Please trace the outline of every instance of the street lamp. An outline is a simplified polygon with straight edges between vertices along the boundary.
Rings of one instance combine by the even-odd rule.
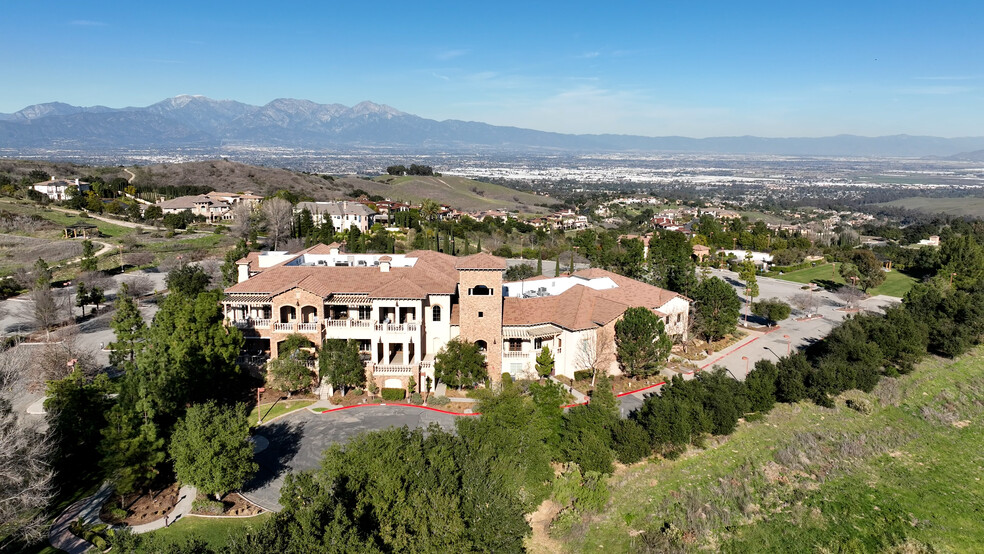
[[[260,397],[261,393],[265,392],[265,388],[260,386],[257,390],[257,401],[258,421],[258,425],[262,423],[262,411],[260,407]]]
[[[787,334],[788,335],[783,335],[783,338],[786,339],[787,343],[787,358],[790,354],[791,346],[790,336]]]
[[[749,358],[746,356],[742,356],[744,357],[740,358],[746,362],[746,368],[745,373],[747,377],[747,375],[749,371]]]

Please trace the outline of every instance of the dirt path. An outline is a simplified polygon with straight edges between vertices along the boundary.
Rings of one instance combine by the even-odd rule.
[[[150,228],[154,228],[151,224],[145,223],[142,224],[126,221],[108,218],[101,216],[87,213],[88,217],[104,222],[124,227],[133,228],[142,228],[146,229]],[[80,215],[81,211],[51,206],[51,209],[57,211],[73,215]]]
[[[548,498],[539,506],[537,510],[527,517],[533,532],[526,542],[527,551],[533,554],[552,554],[564,551],[563,543],[549,536],[549,525],[560,511],[562,506]]]
[[[136,176],[133,172],[126,168],[122,168],[124,172],[130,175],[127,180],[128,184],[132,184],[133,178],[134,180]]]

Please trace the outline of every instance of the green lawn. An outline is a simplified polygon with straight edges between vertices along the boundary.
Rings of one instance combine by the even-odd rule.
[[[841,285],[846,283],[839,273],[839,264],[823,264],[808,268],[786,273],[775,277],[779,279],[801,283],[807,283],[814,282],[822,286]],[[910,290],[917,280],[909,275],[894,270],[886,273],[886,279],[884,283],[868,291],[872,295],[883,295],[901,297]]]
[[[779,405],[762,421],[742,424],[733,435],[711,442],[706,450],[694,451],[675,461],[659,460],[637,464],[611,477],[612,500],[601,514],[590,514],[568,534],[558,537],[570,551],[667,551],[782,552],[881,552],[901,543],[930,545],[940,551],[984,551],[984,527],[979,523],[984,504],[984,448],[984,429],[981,425],[984,409],[978,400],[984,393],[984,353],[980,349],[956,362],[930,358],[909,375],[883,381],[871,395],[851,390],[838,399],[834,409],[824,409],[809,403]],[[845,398],[866,399],[875,408],[869,416],[845,407]]]
[[[92,218],[85,218],[51,209],[45,209],[33,203],[16,202],[8,199],[0,200],[0,209],[14,213],[26,215],[38,215],[57,224],[66,226],[74,223],[83,222],[97,226],[103,237],[115,238],[133,232],[132,228],[105,222]]]
[[[185,517],[166,528],[151,532],[148,536],[158,537],[173,542],[185,542],[189,539],[195,538],[207,542],[216,552],[221,552],[227,543],[230,532],[236,531],[250,527],[258,527],[265,520],[273,515],[268,512],[254,517],[246,518],[217,518]]]
[[[274,403],[270,403],[259,405],[263,412],[263,420],[267,421],[284,414],[300,409],[304,408],[314,403],[312,400],[294,400],[286,401],[282,400]],[[248,417],[251,426],[255,426],[257,421],[257,410],[254,406]]]

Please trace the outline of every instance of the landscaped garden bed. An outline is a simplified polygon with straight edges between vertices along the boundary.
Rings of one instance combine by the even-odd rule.
[[[101,508],[100,517],[103,521],[114,525],[124,523],[131,526],[141,525],[163,518],[172,511],[179,500],[179,487],[176,483],[164,489],[141,494],[124,495],[122,503],[118,494],[111,495]]]
[[[264,511],[255,505],[250,503],[243,498],[240,494],[234,492],[226,494],[221,500],[216,500],[212,497],[201,494],[198,495],[193,505],[192,514],[210,516],[243,517],[257,515]]]

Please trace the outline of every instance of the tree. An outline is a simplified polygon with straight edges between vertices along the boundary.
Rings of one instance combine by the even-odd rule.
[[[756,315],[765,319],[768,321],[769,326],[773,326],[778,322],[788,318],[791,313],[791,307],[786,303],[776,298],[765,300],[758,302],[752,304],[752,312]]]
[[[682,233],[674,231],[659,232],[658,239],[650,240],[649,259],[650,275],[648,280],[655,285],[689,296],[697,283],[693,258],[693,249],[687,237]]]
[[[449,386],[460,388],[467,386],[471,387],[487,378],[486,361],[485,356],[479,349],[476,343],[470,342],[460,338],[454,338],[449,341],[436,356],[434,366],[435,378]]]
[[[266,223],[266,228],[269,241],[273,249],[277,249],[281,241],[289,235],[292,219],[292,203],[279,197],[274,197],[264,201],[261,206],[261,212]]]
[[[230,211],[232,218],[231,230],[233,235],[238,238],[244,240],[249,238],[250,234],[254,227],[253,222],[254,211],[252,206],[244,202],[238,202],[232,206]]]
[[[164,216],[163,211],[161,207],[157,205],[152,205],[147,207],[144,211],[143,217],[146,221],[155,222],[159,220]]]
[[[235,247],[227,252],[224,258],[224,262],[221,269],[224,285],[229,286],[238,283],[238,266],[236,262],[247,255],[250,251],[247,243],[245,239],[240,239]]]
[[[146,326],[134,299],[129,296],[129,287],[126,283],[122,283],[114,305],[115,309],[110,325],[116,335],[116,341],[109,344],[110,353],[109,358],[110,364],[122,370],[127,371],[133,368],[139,348],[146,332]]]
[[[617,357],[625,372],[632,377],[646,377],[659,372],[669,355],[673,343],[664,331],[664,322],[650,310],[644,307],[632,307],[625,311],[622,318],[615,325],[615,337],[617,348]]]
[[[97,451],[101,437],[101,430],[106,424],[106,413],[112,405],[109,379],[104,373],[92,379],[86,376],[82,369],[75,369],[64,379],[48,381],[44,406],[48,425],[59,455],[55,459],[60,480],[67,483],[95,469],[99,461]]]
[[[107,413],[108,424],[102,431],[103,438],[100,444],[100,450],[103,456],[102,466],[114,483],[116,491],[120,496],[142,489],[151,483],[159,473],[158,465],[165,461],[164,439],[158,437],[158,429],[150,417],[144,417],[142,424],[139,412],[129,410],[119,403]]]
[[[165,284],[171,293],[188,297],[192,297],[206,291],[211,283],[211,278],[199,265],[182,264],[170,271],[165,279]]]
[[[83,271],[97,271],[97,260],[95,257],[95,249],[94,244],[89,240],[87,239],[82,241],[82,246],[83,250],[80,263],[80,269]]]
[[[242,403],[232,407],[222,407],[212,402],[192,406],[175,426],[171,439],[169,451],[178,481],[194,485],[203,494],[214,494],[218,500],[225,493],[240,488],[259,468],[253,460],[253,446],[249,439],[250,431],[245,407]]]
[[[341,389],[343,396],[348,387],[359,387],[364,385],[366,381],[365,365],[362,361],[358,343],[354,340],[328,339],[323,344],[318,354],[319,368],[319,377],[327,380],[333,387]]]
[[[708,342],[721,338],[735,331],[740,313],[741,302],[735,291],[729,284],[717,277],[701,280],[693,293],[696,325]]]
[[[38,327],[44,330],[46,334],[46,341],[50,339],[50,330],[63,321],[63,306],[60,298],[56,297],[54,291],[46,286],[42,288],[36,288],[30,292],[30,296],[33,306],[33,314],[34,320]]]
[[[536,276],[537,274],[533,265],[524,263],[512,266],[507,269],[504,276],[504,281],[518,281],[528,279]]]
[[[35,263],[33,272],[34,280],[33,288],[36,289],[50,287],[50,283],[52,278],[52,273],[47,263],[43,259],[39,258]]]
[[[554,369],[554,359],[548,346],[544,345],[541,350],[536,359],[536,370],[541,379],[549,377],[552,373]]]
[[[41,540],[46,535],[50,518],[46,512],[55,491],[51,466],[54,454],[54,445],[51,433],[42,432],[38,425],[19,420],[8,397],[29,361],[17,347],[0,351],[0,500],[0,550],[7,551],[13,541],[20,541],[30,544]]]
[[[746,251],[744,260],[739,264],[738,269],[739,279],[745,282],[745,292],[748,299],[748,310],[750,310],[752,299],[758,296],[759,292],[756,275],[757,270],[752,257],[751,251]],[[746,309],[746,324],[748,311]]]
[[[89,304],[89,293],[85,286],[84,282],[78,282],[76,289],[76,306],[82,308],[82,316],[85,317],[85,306]]]

